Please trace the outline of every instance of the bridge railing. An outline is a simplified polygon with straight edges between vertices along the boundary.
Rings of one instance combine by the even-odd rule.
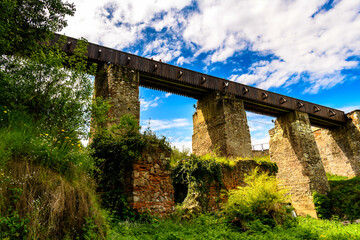
[[[263,143],[259,144],[253,144],[252,146],[252,150],[263,151],[270,149],[269,148],[269,143]]]

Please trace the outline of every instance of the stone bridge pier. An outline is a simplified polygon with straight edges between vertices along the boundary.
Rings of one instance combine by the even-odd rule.
[[[152,146],[151,151],[143,152],[141,158],[137,160],[132,164],[132,168],[127,170],[122,177],[125,181],[123,187],[118,186],[124,193],[127,197],[127,203],[135,210],[140,213],[148,212],[155,215],[163,216],[173,212],[175,203],[174,198],[174,190],[171,178],[171,173],[168,169],[168,162],[170,158],[170,152],[158,146]],[[102,64],[99,68],[95,78],[94,97],[101,97],[108,100],[111,105],[108,115],[111,120],[108,127],[119,122],[119,119],[125,114],[134,116],[139,120],[140,113],[139,90],[139,81],[140,75],[138,71],[133,70],[117,65]],[[115,159],[109,159],[111,162]]]
[[[360,109],[347,114],[347,124],[341,127],[329,129],[322,128],[315,131],[314,132],[315,137],[326,172],[337,175],[351,177],[360,176]]]
[[[278,117],[275,123],[275,127],[269,131],[270,137],[270,156],[271,160],[276,162],[278,166],[278,172],[277,176],[282,186],[288,189],[291,196],[291,201],[293,206],[299,215],[317,217],[313,200],[312,194],[316,192],[324,194],[329,190],[329,186],[324,167],[322,163],[320,155],[311,127],[308,114],[301,112],[295,111]]]
[[[128,69],[119,65],[110,65],[103,63],[99,68],[97,73],[95,77],[94,90],[94,97],[101,97],[108,100],[111,105],[111,108],[108,115],[112,120],[111,124],[116,123],[124,114],[132,115],[139,120],[140,116],[139,88],[139,81],[140,75],[138,71]]]
[[[220,155],[226,157],[235,158],[237,157],[248,158],[252,157],[252,149],[249,128],[247,122],[246,114],[243,101],[232,95],[222,95],[218,93],[213,93],[199,100],[197,104],[197,109],[193,117],[193,128],[192,147],[194,155],[203,155],[214,152],[214,150]]]

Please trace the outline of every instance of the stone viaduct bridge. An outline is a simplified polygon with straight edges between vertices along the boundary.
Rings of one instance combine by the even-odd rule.
[[[277,163],[279,170],[277,176],[290,191],[293,205],[299,214],[317,217],[312,199],[312,192],[325,193],[330,189],[325,172],[348,176],[360,176],[360,111],[355,111],[347,114],[338,110],[252,87],[160,62],[90,43],[86,54],[89,60],[98,63],[99,68],[95,77],[95,84],[94,95],[110,99],[111,106],[110,115],[113,119],[118,119],[124,114],[131,114],[139,118],[140,113],[139,92],[139,86],[165,91],[197,99],[197,108],[193,118],[193,137],[192,141],[193,153],[197,155],[203,155],[209,153],[217,146],[223,156],[248,158],[252,158],[252,152],[249,127],[247,123],[246,110],[276,117],[275,126],[270,132],[270,158]],[[76,45],[78,40],[68,37],[62,50],[71,53]],[[312,126],[316,126],[320,129],[313,133]],[[56,35],[54,42],[61,36]]]

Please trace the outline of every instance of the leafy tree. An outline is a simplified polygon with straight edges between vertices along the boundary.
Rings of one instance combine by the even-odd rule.
[[[95,66],[89,66],[84,55],[86,48],[86,41],[79,42],[73,56],[67,56],[60,47],[63,42],[51,47],[45,43],[52,37],[52,32],[61,30],[66,25],[65,16],[74,14],[74,5],[60,0],[2,0],[0,4],[1,15],[0,20],[0,89],[2,93],[0,97],[0,110],[20,111],[29,114],[38,127],[56,132],[67,132],[70,137],[76,138],[87,131],[86,127],[90,118],[89,112],[92,90],[90,74],[94,72]],[[0,124],[5,125],[4,120]]]
[[[30,58],[23,58],[19,56],[9,56],[3,57],[0,61],[1,66],[0,85],[0,90],[3,94],[0,95],[0,105],[5,106],[10,111],[20,111],[25,112],[31,116],[33,121],[49,131],[75,133],[74,137],[80,133],[86,133],[90,117],[90,107],[92,92],[91,78],[88,72],[94,72],[95,66],[88,67],[86,60],[83,55],[82,52],[87,42],[79,42],[78,50],[73,56],[67,56],[57,45],[50,48],[44,47],[31,54]]]
[[[53,32],[59,31],[67,25],[65,18],[66,15],[74,16],[75,9],[74,5],[60,0],[0,0],[0,55],[4,54],[29,54],[33,49],[37,47],[39,42],[43,42],[49,38]]]

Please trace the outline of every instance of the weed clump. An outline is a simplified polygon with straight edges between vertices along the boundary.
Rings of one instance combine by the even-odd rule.
[[[261,227],[265,232],[268,228],[272,228],[277,225],[281,225],[288,222],[291,218],[291,209],[285,205],[289,202],[289,200],[285,190],[278,187],[276,178],[265,173],[259,173],[256,168],[252,173],[247,176],[244,181],[247,186],[239,187],[228,192],[228,201],[223,206],[223,214],[228,221],[244,230],[252,229],[258,231]]]

